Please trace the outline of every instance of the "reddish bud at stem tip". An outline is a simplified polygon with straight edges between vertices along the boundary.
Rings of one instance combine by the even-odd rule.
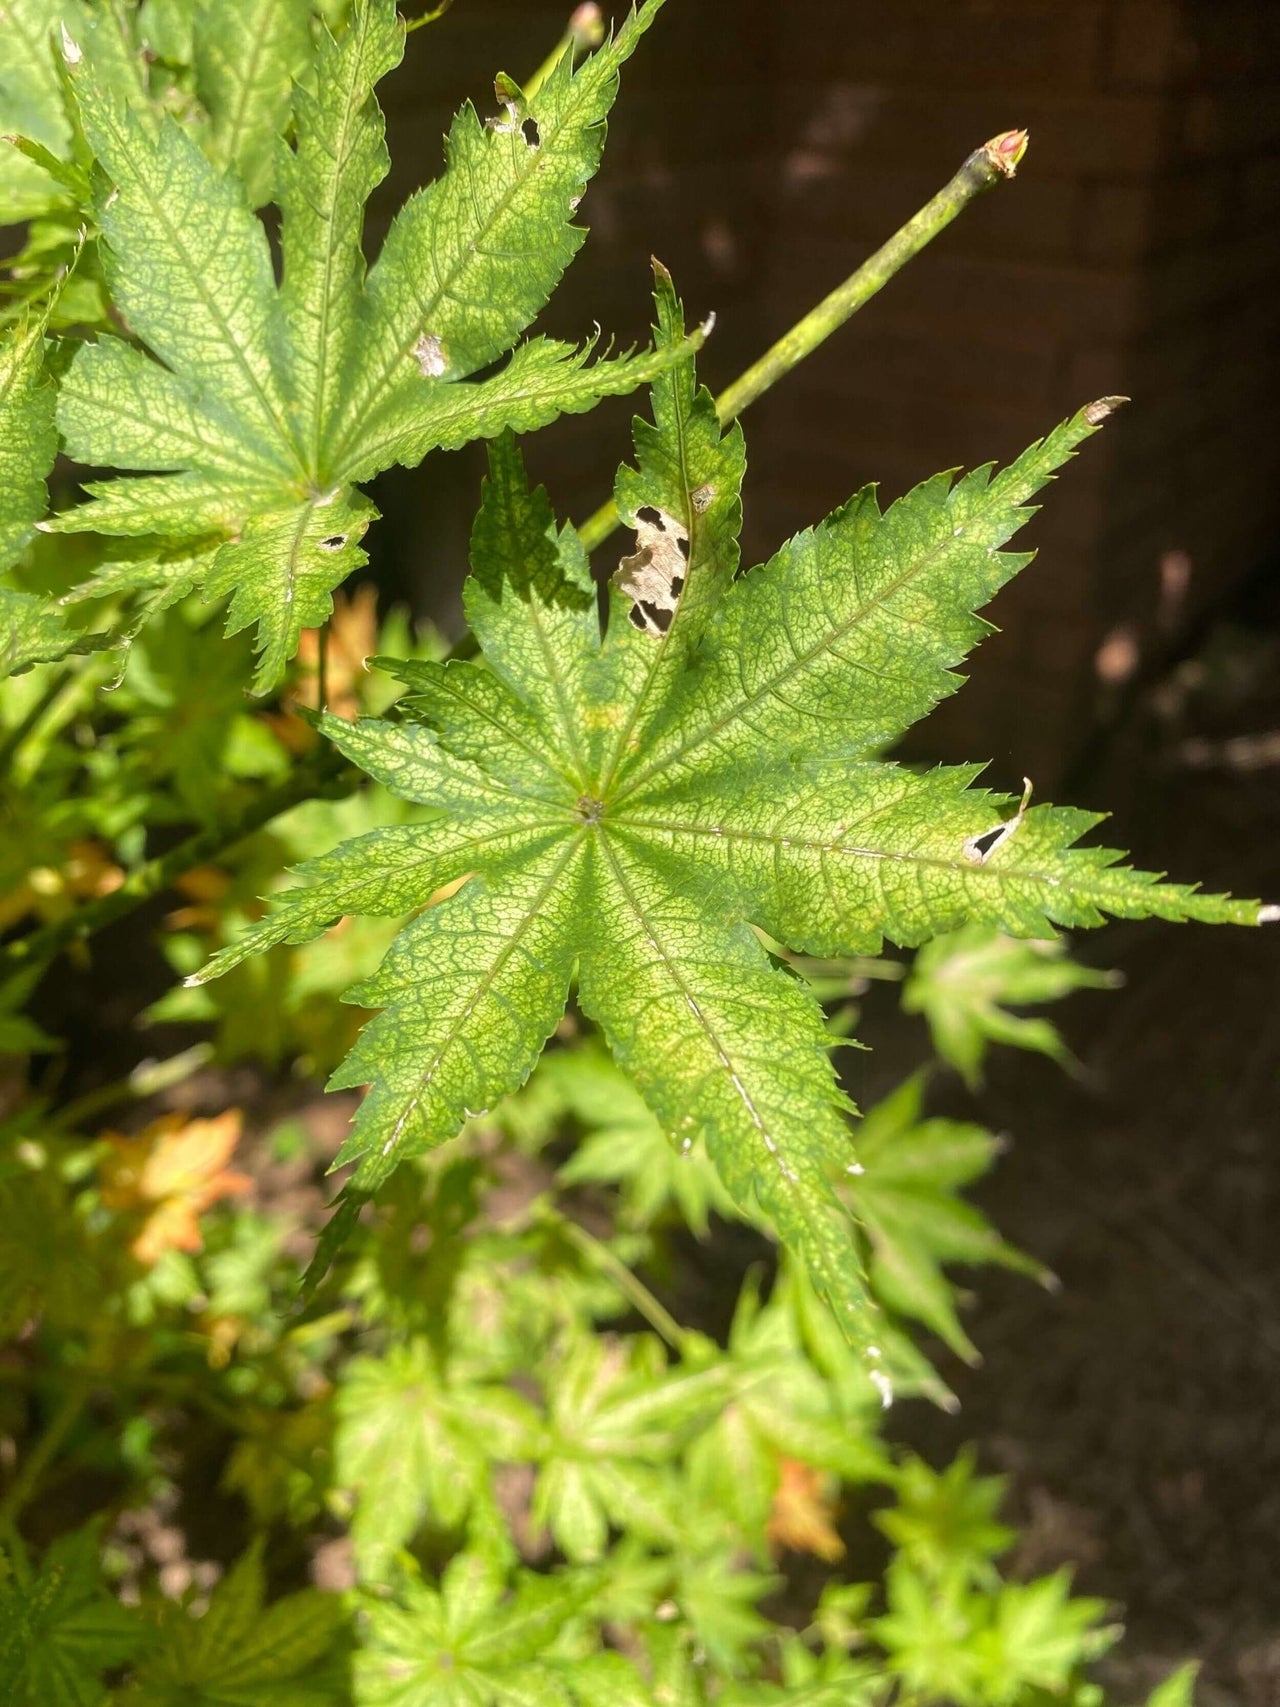
[[[984,151],[993,167],[1006,177],[1013,177],[1019,164],[1024,157],[1028,144],[1028,132],[1023,129],[1016,129],[998,135],[985,144]]]

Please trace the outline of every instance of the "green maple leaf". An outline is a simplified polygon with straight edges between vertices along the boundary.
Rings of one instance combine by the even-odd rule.
[[[672,1460],[687,1440],[718,1413],[730,1391],[730,1373],[723,1365],[656,1375],[638,1364],[629,1368],[624,1349],[586,1338],[570,1352],[559,1369],[548,1402],[547,1434],[539,1455],[545,1460],[533,1496],[532,1515],[547,1526],[560,1549],[575,1562],[600,1558],[606,1547],[610,1525],[651,1541],[674,1544],[681,1534],[681,1513],[674,1507],[672,1482],[658,1467]]]
[[[46,480],[58,447],[54,421],[55,393],[43,369],[43,329],[34,319],[0,332],[0,678],[101,645],[106,637],[82,635],[48,601],[9,582],[7,576],[24,552],[46,507]]]
[[[573,1639],[573,1625],[590,1607],[599,1589],[591,1573],[571,1572],[552,1577],[519,1570],[509,1591],[504,1569],[478,1553],[459,1554],[444,1572],[439,1590],[411,1580],[403,1586],[398,1602],[374,1601],[367,1607],[365,1635],[355,1662],[355,1700],[358,1707],[537,1707],[651,1707],[654,1700],[637,1673],[619,1654],[602,1651],[597,1639],[588,1648]]]
[[[889,1468],[867,1419],[867,1405],[856,1409],[845,1404],[839,1383],[827,1377],[804,1352],[788,1288],[780,1285],[762,1309],[752,1289],[744,1291],[731,1331],[729,1346],[733,1392],[715,1421],[694,1444],[690,1453],[691,1482],[711,1510],[728,1517],[753,1549],[765,1552],[766,1527],[780,1480],[782,1459],[794,1460],[835,1475],[850,1483],[888,1480]],[[873,1406],[876,1399],[863,1374],[861,1381]]]
[[[556,1172],[562,1186],[601,1181],[619,1187],[625,1222],[635,1227],[647,1227],[672,1205],[699,1237],[706,1237],[711,1212],[732,1218],[736,1208],[700,1147],[683,1153],[674,1147],[639,1092],[602,1050],[591,1047],[555,1052],[545,1057],[535,1083],[554,1105],[573,1116],[585,1131],[570,1158]]]
[[[207,1609],[196,1619],[176,1606],[167,1612],[158,1648],[138,1668],[132,1683],[119,1695],[121,1707],[339,1707],[347,1693],[327,1664],[346,1619],[338,1597],[307,1589],[267,1605],[260,1545],[255,1547],[240,1560],[214,1592]]]
[[[136,1614],[120,1604],[102,1585],[99,1563],[99,1535],[92,1527],[61,1538],[50,1547],[34,1580],[20,1559],[8,1581],[0,1574],[0,1676],[10,1691],[5,1698],[11,1707],[95,1707],[106,1698],[102,1674],[130,1659],[145,1645],[146,1631]]]
[[[561,1016],[575,968],[580,1002],[675,1143],[701,1138],[734,1202],[769,1218],[872,1364],[880,1353],[847,1195],[857,1168],[848,1102],[837,1085],[821,1010],[806,989],[765,951],[752,925],[788,946],[819,955],[875,952],[885,937],[910,946],[974,918],[1029,937],[1101,922],[1103,914],[1257,922],[1257,905],[1197,893],[1118,864],[1115,852],[1071,845],[1098,820],[1084,811],[1015,804],[975,787],[972,767],[916,773],[870,756],[957,684],[949,671],[985,628],[971,612],[1027,561],[1000,549],[1028,514],[1027,502],[1108,412],[1087,408],[1004,470],[930,480],[883,514],[867,491],[782,549],[770,564],[735,580],[743,442],[737,428],[724,435],[688,360],[654,383],[654,424],[637,424],[638,467],[621,471],[616,496],[640,546],[619,571],[641,604],[615,586],[604,639],[582,547],[572,529],[558,529],[544,492],[529,490],[512,440],[493,447],[464,604],[483,662],[387,665],[409,686],[400,721],[323,722],[339,749],[394,793],[437,812],[436,821],[375,832],[307,864],[272,916],[199,975],[212,976],[268,943],[309,938],[343,913],[418,914],[350,1000],[381,1009],[331,1083],[369,1088],[337,1164],[357,1163],[355,1189],[373,1190],[403,1157],[436,1145],[525,1079]],[[659,278],[660,342],[677,348],[684,327],[669,281]],[[454,897],[428,907],[440,887],[466,879]]]
[[[917,1457],[907,1457],[896,1476],[897,1505],[876,1514],[874,1521],[908,1565],[928,1579],[991,1582],[996,1578],[991,1561],[1012,1547],[1017,1534],[997,1520],[1006,1494],[1005,1478],[978,1476],[973,1452],[967,1448],[945,1469],[937,1473]]]
[[[94,206],[113,301],[138,343],[105,336],[80,348],[60,388],[59,422],[68,452],[86,463],[136,472],[86,486],[92,499],[48,524],[58,530],[162,539],[168,552],[187,547],[181,585],[147,553],[86,590],[174,596],[198,586],[208,598],[229,598],[228,632],[257,623],[259,691],[273,687],[296,650],[300,631],[328,618],[332,589],[365,559],[359,543],[376,511],[356,485],[383,469],[513,427],[524,431],[636,387],[672,359],[670,351],[587,362],[590,351],[541,337],[522,344],[494,376],[473,378],[508,352],[545,303],[585,236],[572,214],[599,161],[619,71],[662,4],[651,0],[575,71],[567,54],[528,103],[508,78],[497,81],[504,118],[485,124],[467,104],[451,126],[444,175],[405,202],[368,274],[360,242],[365,202],[389,168],[374,84],[401,59],[404,33],[392,0],[358,0],[339,39],[317,22],[318,46],[294,93],[292,147],[276,143],[307,28],[295,5],[220,2],[200,10],[195,47],[197,77],[212,111],[206,151],[171,115],[144,101],[128,101],[89,39],[66,46],[80,124],[96,161]],[[250,210],[276,181],[283,277],[277,288],[266,229]]]
[[[974,1644],[984,1674],[976,1697],[983,1707],[1012,1707],[1034,1688],[1053,1696],[1063,1696],[1075,1671],[1111,1646],[1120,1632],[1099,1625],[1107,1610],[1104,1600],[1072,1596],[1070,1572],[1064,1569],[1032,1582],[1003,1584],[993,1606],[989,1625]]]
[[[1117,975],[1081,965],[1069,958],[1065,941],[1017,941],[981,925],[969,925],[928,942],[918,954],[902,993],[903,1010],[925,1014],[938,1053],[959,1072],[971,1090],[981,1086],[983,1061],[991,1042],[1037,1051],[1068,1067],[1074,1057],[1051,1020],[1008,1013],[1008,1008],[1054,1001],[1078,989],[1114,987]]]
[[[999,1145],[993,1135],[975,1124],[922,1117],[924,1077],[917,1074],[869,1112],[859,1131],[858,1211],[871,1247],[870,1271],[873,1288],[882,1303],[925,1324],[962,1358],[977,1363],[979,1353],[959,1323],[953,1288],[943,1272],[943,1263],[994,1264],[1044,1280],[1046,1272],[1034,1260],[1003,1241],[984,1214],[958,1197],[959,1190],[989,1170]]]
[[[408,1541],[429,1515],[447,1528],[461,1524],[484,1491],[492,1458],[526,1458],[539,1427],[536,1413],[515,1394],[501,1388],[445,1383],[430,1348],[420,1340],[391,1348],[383,1358],[354,1359],[345,1370],[338,1395],[334,1474],[338,1485],[355,1498],[351,1533],[362,1578],[375,1578],[386,1569],[395,1550]]]

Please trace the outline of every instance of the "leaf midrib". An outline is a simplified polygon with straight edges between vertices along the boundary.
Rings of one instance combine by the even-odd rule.
[[[974,878],[1003,879],[1044,885],[1077,894],[1089,893],[1081,884],[1064,882],[1060,876],[998,864],[993,860],[980,865],[963,859],[950,860],[942,856],[873,848],[769,830],[749,831],[744,829],[641,817],[617,818],[611,811],[608,822],[632,831],[657,830],[667,834],[695,836],[726,842],[737,841],[792,848],[819,854],[827,853],[945,870]],[[1114,867],[1102,867],[1102,871],[1113,871]]]
[[[427,1091],[432,1077],[447,1053],[464,1035],[477,1006],[492,989],[501,971],[541,913],[544,903],[563,877],[567,867],[583,846],[587,832],[583,829],[571,834],[564,850],[526,910],[517,929],[512,930],[505,939],[500,950],[477,984],[465,1008],[451,1019],[448,1031],[440,1041],[418,1079],[414,1092],[399,1114],[389,1137],[379,1153],[379,1164],[385,1164],[391,1157],[407,1122]]]
[[[549,145],[545,139],[538,149],[525,147],[525,168],[492,207],[485,222],[461,248],[450,272],[438,282],[438,288],[430,300],[421,305],[420,322],[426,323],[444,298],[452,293],[452,285],[471,263],[481,242],[506,213],[514,199],[538,175],[538,158]],[[384,399],[389,378],[409,352],[397,344],[393,353],[384,361],[372,382],[366,386],[356,414],[341,436],[349,442],[358,439],[363,425]],[[549,135],[556,141],[567,130],[587,88],[594,90],[594,67],[604,58],[613,58],[616,41],[591,56],[587,66],[571,78],[570,89],[580,92],[580,99],[568,105],[558,126]],[[479,115],[471,108],[476,124],[483,128]]]
[[[247,133],[247,116],[250,110],[250,92],[258,93],[261,87],[256,78],[268,46],[274,39],[269,29],[249,30],[250,41],[244,75],[235,84],[236,93],[234,105],[227,128],[223,132],[222,144],[226,152],[226,163],[239,171],[237,162],[240,142]],[[230,69],[227,55],[222,53],[223,64]]]
[[[165,431],[186,440],[189,447],[185,466],[193,472],[201,470],[234,478],[242,474],[252,476],[261,481],[264,476],[280,477],[282,470],[280,463],[261,459],[250,460],[254,455],[254,443],[240,438],[219,437],[216,444],[181,424],[175,425],[171,420],[165,422]],[[152,428],[155,423],[144,413],[136,413],[127,406],[132,400],[129,393],[122,388],[113,388],[109,402],[110,409],[121,419],[141,428]],[[200,405],[184,395],[183,402],[194,413],[200,409]],[[210,416],[205,416],[211,428],[220,428],[223,424]],[[186,471],[181,466],[158,472],[178,473]],[[75,368],[73,364],[68,380],[74,376]],[[75,392],[68,389],[68,395],[74,400]],[[98,406],[101,400],[92,398],[93,405]],[[183,383],[179,375],[173,374],[179,384]]]
[[[531,835],[563,828],[559,820],[549,818],[502,826],[472,838],[450,850],[445,859],[468,860],[476,849],[526,833]],[[303,882],[270,897],[277,909],[257,928],[261,930],[288,922],[287,915],[291,903],[300,900],[315,903],[321,885]],[[407,860],[394,868],[394,879],[401,879],[418,869],[441,865],[442,857],[437,850],[430,849],[415,859]],[[385,917],[394,915],[369,910],[359,904],[343,906],[343,916],[366,917]],[[346,879],[349,884],[377,886],[392,879],[385,871],[373,875]],[[331,896],[334,903],[353,900],[350,890]],[[455,880],[447,875],[432,881],[433,890]],[[433,826],[428,824],[423,827],[429,831]]]
[[[682,375],[677,371],[670,375],[670,380],[676,425],[675,435],[679,462],[681,489],[685,505],[689,555],[684,584],[672,621],[652,651],[652,659],[639,690],[634,699],[629,720],[621,731],[608,765],[602,792],[606,799],[610,793],[673,636],[680,625],[682,609],[686,607],[685,595],[690,590],[696,555],[700,549],[703,527],[702,518],[691,501],[687,454],[688,420]],[[696,392],[690,401],[696,406]]]
[[[679,763],[686,755],[745,715],[748,711],[868,619],[916,577],[925,574],[948,549],[959,542],[963,534],[985,518],[990,506],[1003,500],[1003,479],[1015,469],[1011,468],[988,484],[981,499],[958,531],[953,530],[866,603],[858,607],[848,620],[827,630],[822,639],[796,656],[780,671],[770,676],[756,691],[739,699],[729,710],[684,739],[677,748],[632,773],[615,799],[620,802],[634,795],[648,780]],[[957,484],[948,495],[947,506],[960,488]],[[768,574],[768,565],[755,573]],[[927,685],[922,677],[920,683],[922,689]]]
[[[281,468],[289,473],[303,474],[302,463],[285,420],[277,411],[254,367],[225,317],[215,295],[208,291],[201,273],[190,256],[181,229],[172,223],[165,200],[153,193],[147,175],[135,172],[133,182],[144,196],[154,215],[179,252],[187,275],[193,281],[197,297],[222,335],[225,347],[232,352],[235,362],[249,382],[271,426],[275,429],[280,446],[292,460],[292,468],[282,461]],[[131,156],[132,150],[127,143],[128,127],[126,120],[123,138],[112,114],[112,123],[125,153]],[[148,140],[143,146],[151,148]]]
[[[527,739],[501,721],[498,716],[466,696],[453,679],[456,670],[467,665],[455,665],[452,669],[445,667],[438,679],[438,684],[442,690],[449,692],[456,702],[510,740],[528,754],[551,782],[564,782],[571,789],[581,786],[581,780],[549,765],[545,753],[541,752]],[[450,745],[450,730],[441,729],[436,732],[439,743],[463,764],[469,763],[491,775],[481,761],[462,757]],[[550,803],[550,797],[528,796]],[[409,700],[414,697],[413,686],[409,684]]]
[[[334,229],[344,171],[350,165],[355,115],[366,97],[356,101],[357,88],[363,91],[362,73],[364,52],[371,27],[372,6],[366,5],[358,9],[359,42],[344,40],[339,51],[352,47],[353,72],[346,89],[339,133],[339,145],[333,152],[334,167],[329,179],[329,193],[325,202],[323,229],[331,237]],[[310,451],[312,473],[319,479],[322,455],[327,448],[329,416],[325,400],[333,369],[329,359],[329,325],[332,312],[332,283],[336,259],[336,245],[329,240],[325,245],[321,277],[313,414]]]
[[[628,881],[609,836],[605,834],[598,838],[619,888],[651,947],[657,955],[724,1070],[766,1152],[766,1167],[776,1168],[788,1192],[798,1204],[804,1219],[808,1219],[808,1203],[790,1166],[785,1161],[783,1149],[758,1110],[721,1039],[702,1009],[675,961],[664,946],[638,896]]]

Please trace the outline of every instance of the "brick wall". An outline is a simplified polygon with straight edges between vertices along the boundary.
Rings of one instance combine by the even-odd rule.
[[[978,653],[968,690],[932,718],[916,750],[994,759],[993,781],[1010,785],[1026,770],[1047,782],[1079,746],[1104,703],[1094,659],[1109,634],[1111,665],[1151,653],[1269,554],[1280,531],[1280,384],[1280,5],[1268,0],[921,0],[672,0],[626,73],[603,172],[583,206],[593,233],[547,319],[547,330],[578,337],[596,320],[632,340],[647,328],[647,255],[656,251],[671,267],[693,315],[715,307],[720,323],[702,365],[719,387],[915,210],[978,142],[1018,123],[1032,129],[1032,148],[1018,181],[979,202],[815,358],[748,415],[747,548],[754,559],[873,479],[889,498],[940,467],[1007,458],[1088,397],[1122,391],[1135,402],[1062,477],[1033,533],[1041,560],[1002,595],[990,614],[1003,630]],[[468,3],[409,43],[418,68],[391,85],[400,192],[435,170],[446,115],[463,93],[486,99],[495,43],[514,76],[539,60],[567,10],[561,2]],[[455,581],[462,564],[466,502],[444,461],[422,476],[393,478],[382,495],[401,548],[403,583]],[[562,508],[581,514],[596,504],[626,443],[626,401],[541,435],[532,458]],[[480,475],[470,452],[463,483]]]

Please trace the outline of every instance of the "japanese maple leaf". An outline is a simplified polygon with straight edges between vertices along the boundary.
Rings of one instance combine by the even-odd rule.
[[[820,956],[876,952],[884,939],[911,946],[975,918],[1022,937],[1100,923],[1103,914],[1256,923],[1257,905],[1197,893],[1119,864],[1116,852],[1072,846],[1098,819],[1085,811],[1019,804],[973,786],[977,768],[905,769],[875,756],[957,684],[950,670],[986,629],[972,612],[1028,560],[1000,549],[1028,516],[1027,500],[1110,413],[1107,404],[1089,406],[1002,471],[933,478],[882,513],[870,489],[785,546],[768,565],[736,578],[743,444],[739,428],[724,435],[688,360],[654,384],[654,423],[636,423],[637,467],[621,470],[615,496],[638,541],[616,575],[604,637],[585,555],[573,528],[558,528],[544,492],[530,491],[513,441],[496,444],[474,534],[465,612],[484,656],[474,663],[384,665],[409,686],[397,721],[324,722],[335,745],[393,792],[436,813],[430,821],[373,832],[306,864],[271,916],[197,976],[212,977],[268,943],[306,940],[343,913],[403,914],[423,907],[442,884],[469,877],[455,896],[418,914],[400,933],[378,971],[347,998],[385,1012],[371,1021],[332,1084],[370,1087],[337,1163],[358,1163],[353,1188],[372,1191],[403,1157],[440,1143],[526,1077],[561,1016],[576,972],[579,1000],[678,1147],[699,1135],[733,1199],[770,1217],[875,1370],[880,1350],[858,1258],[854,1139],[818,1002],[768,951],[759,935]],[[684,330],[669,280],[659,275],[659,338],[673,348]]]
[[[652,352],[587,362],[590,350],[541,337],[514,346],[546,302],[585,236],[573,215],[599,163],[619,72],[663,2],[650,0],[576,70],[567,52],[528,102],[510,78],[497,78],[498,115],[486,123],[468,103],[451,125],[444,174],[403,204],[374,263],[367,268],[361,241],[365,203],[390,167],[374,87],[402,58],[405,31],[392,0],[354,0],[345,29],[336,38],[318,21],[312,63],[300,71],[279,41],[270,80],[241,90],[256,140],[248,153],[221,136],[241,123],[218,99],[226,81],[259,58],[254,32],[233,7],[204,8],[213,19],[224,13],[226,37],[208,42],[218,74],[206,79],[214,158],[168,113],[121,90],[93,32],[63,38],[79,124],[96,164],[92,209],[114,306],[137,343],[106,335],[79,348],[60,386],[58,421],[67,450],[83,463],[130,472],[86,486],[91,500],[42,524],[53,531],[93,531],[128,541],[80,595],[136,595],[132,628],[194,589],[229,602],[228,633],[255,624],[261,656],[255,684],[263,693],[278,683],[303,631],[327,620],[333,589],[365,559],[360,542],[376,512],[357,487],[383,469],[513,427],[525,431],[641,385],[670,357]],[[274,177],[280,213],[281,278],[277,285],[267,228],[253,211]],[[292,109],[292,144],[279,141]]]
[[[845,1546],[835,1526],[833,1479],[814,1467],[798,1460],[784,1457],[779,1462],[779,1481],[773,1497],[767,1532],[770,1543],[779,1552],[786,1550],[804,1552],[833,1563],[844,1555]]]
[[[111,1136],[111,1151],[105,1170],[102,1199],[111,1209],[141,1212],[145,1218],[130,1247],[135,1259],[150,1267],[169,1249],[195,1253],[203,1248],[199,1216],[219,1200],[249,1191],[252,1181],[227,1167],[241,1135],[242,1113],[234,1108],[215,1118],[187,1120],[178,1113],[160,1117],[136,1137]]]

